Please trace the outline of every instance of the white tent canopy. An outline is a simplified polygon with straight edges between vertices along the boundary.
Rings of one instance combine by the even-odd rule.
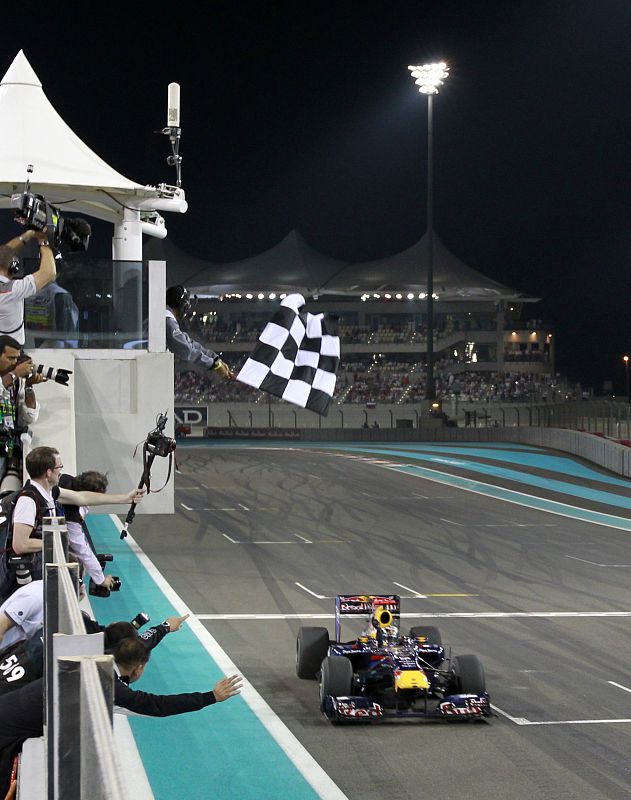
[[[183,213],[187,207],[183,191],[174,187],[142,185],[120,174],[89,148],[69,127],[59,115],[45,95],[40,81],[24,54],[20,50],[0,83],[0,122],[3,133],[0,139],[0,194],[0,207],[9,207],[11,193],[22,191],[27,175],[27,164],[33,164],[32,190],[43,195],[53,204],[73,203],[63,207],[115,223],[120,222],[124,215],[124,205],[140,211],[170,210]],[[156,231],[153,235],[166,235]]]

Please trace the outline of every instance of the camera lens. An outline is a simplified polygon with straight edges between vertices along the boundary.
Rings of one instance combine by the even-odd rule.
[[[22,566],[16,569],[16,579],[17,583],[21,586],[29,584],[32,580],[32,576],[31,572],[29,568],[25,566]]]
[[[150,621],[149,615],[144,612],[139,612],[131,621],[131,623],[137,630]]]

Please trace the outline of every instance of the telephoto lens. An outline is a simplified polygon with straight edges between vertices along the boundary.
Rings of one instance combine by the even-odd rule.
[[[149,615],[144,612],[139,612],[131,621],[131,623],[137,631],[144,625],[148,623],[150,619]]]
[[[32,582],[32,574],[31,570],[32,564],[32,556],[13,555],[8,560],[8,564],[15,572],[16,581],[19,586],[23,586]]]

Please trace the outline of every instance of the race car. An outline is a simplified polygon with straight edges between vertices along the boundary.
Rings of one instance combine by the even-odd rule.
[[[492,715],[489,695],[486,691],[484,669],[476,655],[453,656],[444,648],[438,628],[431,626],[413,626],[407,635],[400,635],[400,600],[399,595],[341,595],[336,597],[335,641],[330,641],[328,629],[317,627],[301,627],[298,633],[296,651],[296,671],[299,678],[320,680],[320,709],[331,722],[374,721],[387,718],[430,717],[448,720],[483,719]],[[341,642],[341,621],[347,617],[368,617],[368,625],[355,640]]]

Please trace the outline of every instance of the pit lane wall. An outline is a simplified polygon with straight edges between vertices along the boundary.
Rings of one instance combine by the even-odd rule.
[[[157,415],[166,411],[169,418],[165,433],[173,437],[173,356],[169,353],[155,353],[139,350],[38,349],[34,353],[34,359],[43,365],[73,370],[68,388],[50,381],[35,388],[41,407],[39,421],[34,425],[32,446],[49,445],[56,446],[61,455],[65,472],[75,474],[84,470],[93,469],[109,473],[109,492],[121,493],[137,486],[142,475],[142,444],[148,432],[155,428]],[[137,508],[137,513],[174,513],[174,484],[172,476],[163,491],[146,498]],[[152,487],[157,490],[165,483],[168,472],[168,458],[156,458],[152,470]],[[125,509],[119,506],[101,506],[98,513],[124,513]]]

